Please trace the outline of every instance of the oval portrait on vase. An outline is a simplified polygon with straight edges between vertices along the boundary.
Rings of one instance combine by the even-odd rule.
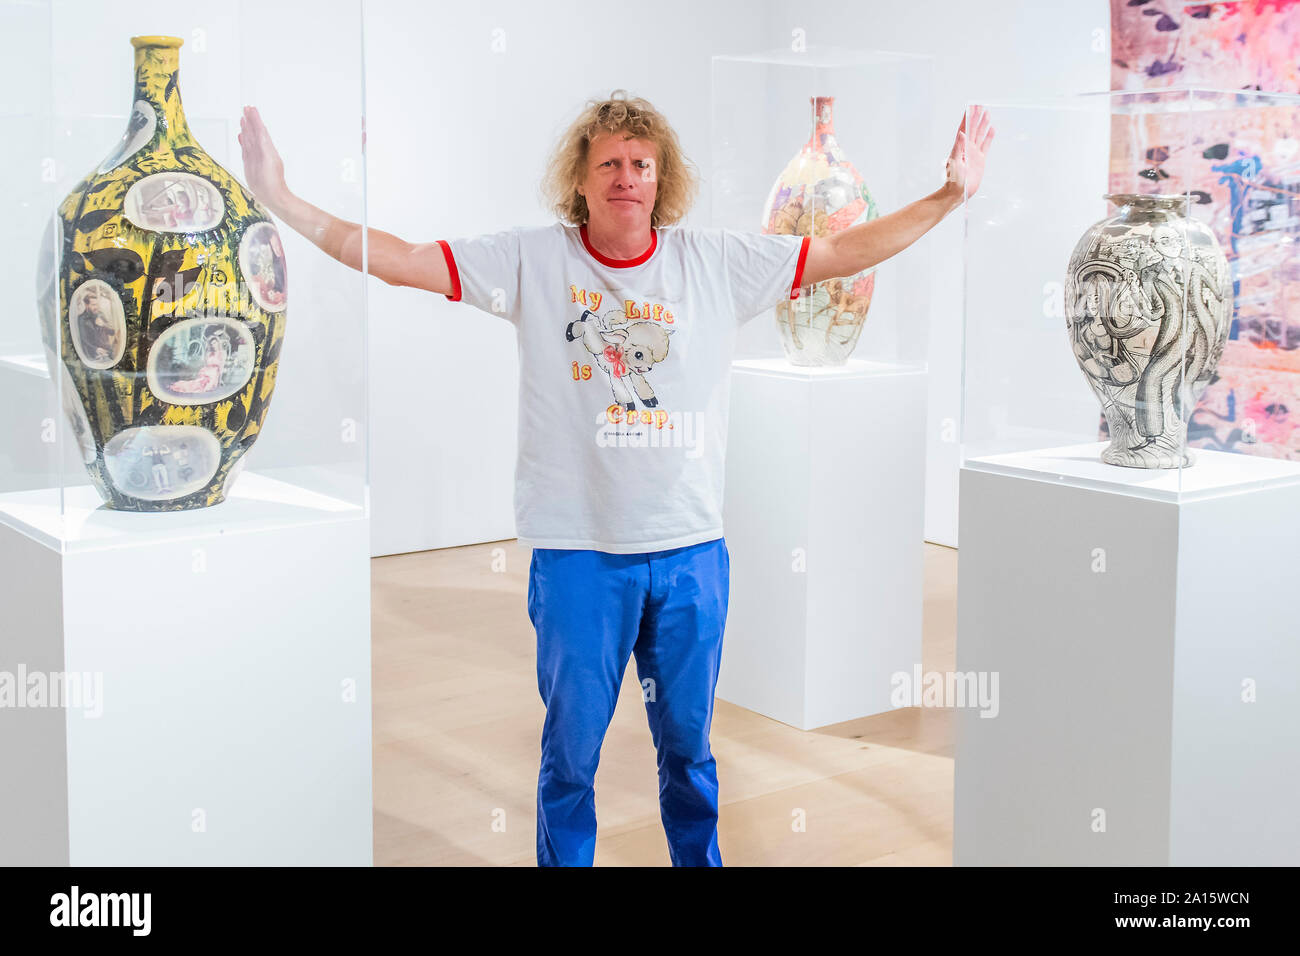
[[[284,253],[280,237],[274,225],[269,222],[259,222],[248,229],[240,241],[238,254],[240,269],[253,300],[265,311],[274,313],[284,311],[287,305],[287,276]]]
[[[152,140],[156,131],[157,119],[155,110],[147,100],[142,99],[135,101],[126,131],[117,147],[101,165],[97,171],[101,174],[113,169]]]
[[[216,472],[221,462],[221,446],[217,438],[202,427],[185,425],[161,425],[129,428],[117,434],[104,446],[104,461],[113,484],[123,494],[149,501],[175,500],[201,490]]]
[[[235,320],[217,318],[182,321],[164,331],[150,351],[147,372],[150,389],[159,397],[172,404],[208,404],[225,398],[243,388],[254,371],[256,345],[251,332]]]
[[[202,177],[184,172],[170,171],[153,174],[134,183],[127,192],[124,203],[124,214],[129,221],[143,230],[176,233],[190,233],[207,231],[216,227],[224,218],[225,208],[221,194],[215,185]]]
[[[89,279],[78,286],[71,296],[68,315],[72,343],[78,357],[86,367],[94,369],[109,369],[121,360],[126,345],[126,325],[123,305],[116,291],[105,280]]]

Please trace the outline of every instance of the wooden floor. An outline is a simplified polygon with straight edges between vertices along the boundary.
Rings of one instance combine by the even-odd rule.
[[[525,611],[530,550],[510,541],[374,559],[373,563],[373,640],[375,865],[535,865],[535,793],[543,709],[536,687],[534,635]],[[721,792],[719,839],[725,865],[951,865],[953,771],[951,710],[912,708],[804,732],[718,700],[711,737]],[[655,759],[633,664],[604,745],[595,787],[599,826],[596,865],[668,865],[669,858],[658,814]],[[927,544],[923,670],[954,669],[956,585],[956,551]],[[799,833],[791,824],[801,812],[807,826]]]

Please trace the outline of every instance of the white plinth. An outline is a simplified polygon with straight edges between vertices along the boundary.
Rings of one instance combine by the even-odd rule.
[[[28,705],[0,707],[0,864],[145,865],[370,865],[372,858],[368,521],[362,508],[246,471],[228,501],[212,509],[169,515],[141,515],[89,510],[91,488],[67,489],[67,519],[47,507],[58,491],[0,495],[0,629],[0,672]],[[102,689],[100,699],[59,707],[37,706],[17,675],[92,675],[83,685]],[[50,532],[79,528],[65,551]]]
[[[1300,863],[1300,828],[1295,825],[1296,794],[1300,789],[1300,635],[1293,578],[1300,561],[1300,465],[1205,451],[1170,490],[1171,475],[1093,464],[1102,444],[969,461],[961,474],[957,671],[998,673],[999,696],[997,716],[984,719],[975,708],[957,711],[954,858],[957,865],[1263,865]]]
[[[779,358],[734,362],[726,475],[724,530],[731,558],[730,603],[717,696],[804,730],[890,710],[891,675],[911,672],[921,659],[925,399],[925,368],[858,361],[837,369],[800,369]]]

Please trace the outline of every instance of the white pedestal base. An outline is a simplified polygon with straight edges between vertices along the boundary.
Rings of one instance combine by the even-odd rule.
[[[4,615],[0,675],[21,698],[0,708],[0,765],[6,768],[0,794],[0,864],[89,865],[370,865],[372,858],[368,522],[361,510],[246,472],[229,500],[213,509],[174,515],[94,514],[74,550],[60,551],[48,543],[40,494],[0,495],[0,604]],[[58,706],[35,706],[30,675],[78,675],[97,694]]]
[[[911,671],[921,660],[924,465],[925,369],[856,361],[836,369],[800,369],[781,359],[734,362],[726,478],[724,528],[731,559],[730,603],[717,696],[804,730],[890,710],[891,675]]]
[[[1183,496],[1154,488],[1170,476],[1091,464],[1102,444],[969,461],[961,476],[957,668],[960,673],[998,672],[998,715],[985,719],[974,709],[957,710],[954,859],[957,865],[1293,865],[1300,861],[1300,830],[1294,820],[1300,777],[1300,644],[1292,576],[1300,560],[1300,470],[1292,464],[1198,450],[1196,464],[1182,474]]]

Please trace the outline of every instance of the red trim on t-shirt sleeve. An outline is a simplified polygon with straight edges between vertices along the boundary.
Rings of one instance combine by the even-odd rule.
[[[436,240],[442,250],[449,272],[452,288],[452,293],[446,296],[450,301],[456,302],[461,300],[462,288],[458,270],[452,251],[447,241],[443,240]]]
[[[802,278],[806,262],[810,247],[811,237],[805,236],[802,241],[800,251],[797,262],[795,275],[792,283],[790,297],[792,300],[800,298],[802,282]]]

